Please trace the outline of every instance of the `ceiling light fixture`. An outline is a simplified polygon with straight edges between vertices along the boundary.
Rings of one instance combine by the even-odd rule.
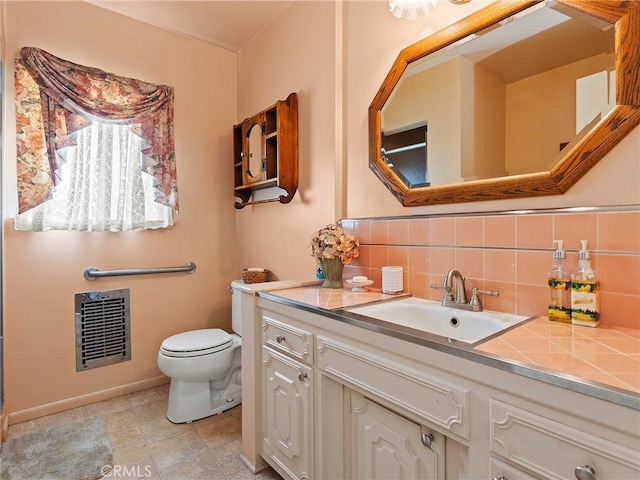
[[[424,16],[428,15],[430,8],[435,8],[437,5],[439,0],[389,0],[389,4],[390,12],[397,18],[404,18],[408,20],[414,20],[420,16]],[[448,0],[454,4],[463,4],[468,2],[471,0]]]

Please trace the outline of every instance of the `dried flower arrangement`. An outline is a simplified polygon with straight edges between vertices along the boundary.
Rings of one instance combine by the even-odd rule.
[[[320,260],[327,259],[340,258],[342,264],[346,265],[351,263],[353,259],[359,256],[359,242],[354,235],[345,233],[339,221],[334,224],[330,224],[314,233],[311,239],[312,256]]]

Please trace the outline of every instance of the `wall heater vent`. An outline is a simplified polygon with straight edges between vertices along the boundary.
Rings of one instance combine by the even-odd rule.
[[[79,293],[75,294],[76,357],[76,370],[81,371],[130,360],[131,356],[130,337],[130,301],[129,288],[116,290]]]

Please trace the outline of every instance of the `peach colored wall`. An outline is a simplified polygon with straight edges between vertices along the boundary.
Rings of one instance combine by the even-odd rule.
[[[570,267],[576,260],[577,241],[586,237],[594,250],[594,265],[600,267],[603,280],[603,324],[630,324],[640,311],[637,286],[639,246],[635,243],[627,249],[607,243],[619,242],[608,237],[611,219],[627,215],[623,221],[615,221],[622,238],[638,240],[637,214],[612,213],[583,215],[497,216],[490,213],[508,210],[592,206],[640,205],[640,128],[635,129],[564,196],[407,208],[401,206],[368,168],[368,140],[367,109],[400,49],[490,3],[477,0],[458,7],[443,1],[428,17],[411,22],[398,20],[390,15],[385,1],[349,1],[336,5],[335,20],[317,15],[319,9],[330,8],[322,2],[297,2],[239,55],[239,116],[247,116],[275,100],[275,88],[284,83],[301,89],[301,110],[308,108],[301,117],[301,170],[306,172],[296,201],[290,206],[256,206],[237,214],[240,265],[258,264],[275,265],[280,278],[308,278],[313,265],[308,258],[308,234],[331,219],[334,198],[336,218],[346,218],[364,242],[363,257],[345,271],[346,276],[360,270],[375,279],[383,263],[399,263],[406,266],[408,290],[417,295],[431,297],[425,283],[456,266],[485,286],[496,285],[504,294],[498,299],[489,299],[487,305],[506,310],[544,314],[547,294],[545,284],[553,238],[559,235],[568,242]],[[318,83],[316,63],[325,59],[329,68],[333,57],[335,68],[334,103],[328,86]],[[256,65],[265,68],[277,54],[280,71],[268,70],[274,82],[261,82]],[[316,42],[298,31],[316,32],[308,19],[312,17],[324,41]],[[503,230],[502,222],[514,223],[507,240],[491,236]],[[416,243],[409,235],[426,228],[430,236]],[[286,56],[272,46],[273,36],[280,46],[288,43]],[[469,212],[487,212],[486,216],[467,218],[455,216]],[[428,219],[402,219],[409,215],[443,215]],[[631,279],[631,286],[621,287],[618,281],[622,277]],[[322,133],[319,143],[307,143],[308,135],[315,139]],[[344,124],[332,134],[331,123]],[[540,221],[546,228],[528,227]],[[272,95],[257,102],[256,95]],[[460,235],[461,227],[471,238]],[[380,221],[369,217],[391,217]],[[317,88],[305,88],[310,82]],[[383,233],[374,239],[379,228]],[[325,194],[318,197],[320,187]],[[323,80],[332,81],[328,74]]]
[[[570,272],[576,269],[580,240],[587,239],[592,263],[600,281],[601,325],[640,328],[640,210],[588,213],[576,212],[447,217],[352,220],[344,221],[345,228],[356,235],[362,245],[360,255],[353,264],[345,267],[344,276],[365,275],[374,280],[374,287],[381,288],[381,266],[398,265],[403,267],[405,291],[422,298],[441,301],[443,290],[430,289],[432,283],[442,284],[445,273],[452,268],[458,269],[465,277],[468,292],[473,287],[497,291],[500,297],[481,297],[486,308],[525,315],[546,315],[548,302],[547,278],[553,259],[552,240],[563,239],[567,253],[566,268]]]
[[[313,231],[341,217],[336,212],[336,178],[341,172],[336,160],[336,126],[340,119],[340,110],[336,97],[336,79],[335,26],[336,4],[332,1],[295,2],[264,31],[238,54],[238,122],[260,111],[293,92],[298,92],[299,114],[299,189],[290,204],[271,203],[245,207],[236,214],[237,227],[238,267],[263,267],[273,271],[273,278],[308,280],[314,278],[315,261],[310,255],[309,240]]]
[[[235,267],[234,214],[229,160],[232,156],[231,127],[236,119],[236,56],[227,51],[146,25],[84,2],[10,2],[6,3],[6,57],[8,61],[4,105],[4,197],[6,209],[4,255],[5,401],[12,422],[167,381],[157,369],[156,356],[162,339],[188,329],[215,327],[230,328],[230,296],[226,286],[238,275]],[[21,46],[37,46],[65,59],[147,81],[171,85],[175,88],[175,141],[181,209],[178,224],[170,230],[105,233],[54,232],[28,233],[14,231],[12,218],[15,206],[15,127],[12,59]],[[132,361],[77,373],[75,369],[74,293],[124,287],[131,289]],[[184,274],[116,277],[87,282],[82,274],[88,266],[109,269],[182,265],[190,260],[198,266],[193,275]]]
[[[393,62],[401,49],[491,3],[487,0],[475,0],[461,6],[442,1],[427,17],[411,21],[398,20],[388,12],[388,2],[383,0],[295,2],[238,55],[238,121],[264,108],[292,91],[298,91],[300,106],[300,189],[290,205],[268,204],[247,207],[237,213],[238,267],[263,266],[274,270],[278,278],[308,279],[314,270],[313,260],[309,255],[308,239],[314,230],[333,220],[346,217],[350,218],[492,211],[598,205],[640,204],[640,127],[634,130],[565,195],[535,198],[407,208],[401,206],[368,167],[368,137],[367,110]]]
[[[410,208],[403,208],[368,169],[367,109],[400,49],[486,5],[489,1],[479,0],[458,6],[443,1],[428,17],[411,22],[394,19],[385,0],[336,2],[295,2],[236,56],[225,51],[132,21],[82,2],[7,2],[7,56],[13,56],[20,46],[30,44],[48,49],[54,54],[121,74],[176,86],[176,146],[181,202],[180,223],[171,231],[110,234],[53,232],[30,234],[14,232],[10,220],[6,220],[4,280],[5,364],[6,405],[11,413],[86,395],[97,396],[146,381],[162,381],[154,358],[161,339],[177,331],[206,326],[229,326],[229,300],[225,285],[245,266],[263,266],[274,271],[277,278],[309,279],[316,268],[307,244],[312,231],[339,218],[394,216],[592,205],[640,204],[640,131],[638,127],[564,196]],[[300,188],[291,204],[266,204],[232,210],[231,125],[298,91],[300,112]],[[81,291],[129,286],[132,294],[133,360],[127,363],[76,374],[73,356],[73,293]],[[86,282],[81,276],[85,267],[120,268],[179,264],[193,260],[199,268],[193,276],[127,277]],[[15,202],[12,184],[16,174],[10,158],[16,153],[12,142],[4,140],[5,205],[10,216]],[[8,67],[4,117],[6,139],[13,138],[11,71]],[[74,23],[61,34],[54,26],[67,24]],[[448,232],[436,223],[431,232]],[[623,224],[625,235],[634,233]],[[457,221],[451,216],[444,223]]]

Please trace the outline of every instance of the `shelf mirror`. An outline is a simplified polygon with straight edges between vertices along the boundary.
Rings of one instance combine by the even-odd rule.
[[[560,194],[565,192],[640,122],[640,2],[585,0],[499,0],[468,17],[402,50],[369,108],[370,167],[404,206],[413,206]]]
[[[254,123],[250,128],[248,132],[248,148],[247,183],[253,183],[262,180],[262,129],[260,123]]]

